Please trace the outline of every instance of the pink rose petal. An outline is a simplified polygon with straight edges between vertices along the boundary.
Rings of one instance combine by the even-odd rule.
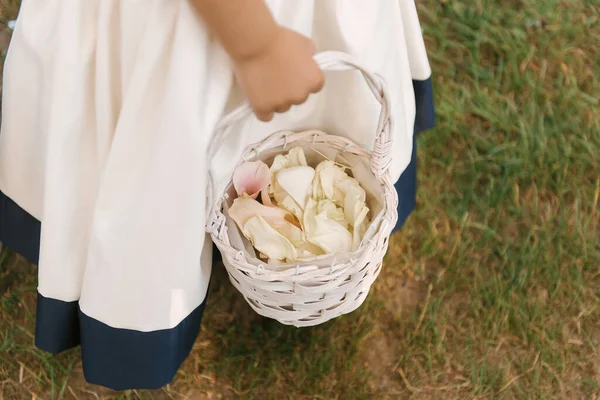
[[[269,185],[271,178],[271,173],[269,168],[263,161],[256,161],[252,162],[246,162],[238,166],[233,173],[233,185],[239,197],[245,194],[250,195],[251,198],[256,199],[259,193]]]
[[[263,205],[246,195],[242,195],[242,196],[234,200],[232,205],[229,210],[229,215],[237,224],[242,230],[247,220],[254,216],[258,215],[262,217],[270,223],[276,223],[280,221],[284,221],[290,215],[287,211],[280,208]]]

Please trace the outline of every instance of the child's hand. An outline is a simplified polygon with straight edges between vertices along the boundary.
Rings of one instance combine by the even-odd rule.
[[[298,105],[304,103],[310,94],[320,91],[324,84],[324,76],[313,58],[315,51],[314,43],[308,38],[286,28],[278,28],[273,38],[264,46],[253,54],[245,57],[234,59],[235,72],[241,87],[258,118],[263,121],[268,121],[272,119],[275,112],[281,113],[289,110],[292,105]]]
[[[319,92],[324,83],[324,76],[313,59],[315,48],[311,40],[291,30],[279,26],[273,18],[264,0],[191,0],[192,4],[209,27],[215,34],[234,62],[235,71],[241,87],[259,119],[265,121],[271,120],[275,112],[285,112],[293,105],[303,103],[311,93]]]

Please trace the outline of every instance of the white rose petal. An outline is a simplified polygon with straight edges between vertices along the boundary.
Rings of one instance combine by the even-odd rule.
[[[368,213],[364,199],[364,190],[361,188],[356,188],[352,187],[345,195],[344,204],[344,210],[345,216],[349,223],[353,226],[362,223],[362,220],[358,221],[361,214],[365,212],[364,209],[366,209]]]
[[[307,166],[308,164],[303,149],[300,147],[295,147],[290,150],[288,154],[289,161],[290,165],[289,164],[290,167],[295,166]]]
[[[270,168],[271,174],[271,182],[269,186],[269,193],[272,195],[279,204],[287,195],[284,190],[280,187],[277,181],[277,175],[280,170],[292,167],[307,166],[306,158],[303,149],[299,147],[295,147],[289,151],[287,155],[277,155],[274,160]]]
[[[360,185],[358,181],[354,178],[348,176],[343,179],[338,180],[335,184],[336,188],[346,195],[351,192],[355,192],[358,196],[361,202],[365,202],[366,198],[366,194],[364,190]]]
[[[299,228],[286,220],[282,221],[277,221],[277,223],[269,223],[269,225],[291,242],[295,247],[299,248],[305,243],[303,231]]]
[[[319,177],[318,182],[318,187],[313,189],[313,195],[315,200],[319,200],[323,197],[333,200],[335,196],[335,185],[337,181],[347,178],[347,174],[332,161],[328,160],[324,160],[315,169]]]
[[[298,257],[301,258],[309,258],[325,254],[325,252],[319,247],[311,243],[305,242],[300,246],[298,248]]]
[[[352,250],[354,251],[358,249],[367,230],[369,225],[369,221],[366,217],[366,213],[365,212],[365,217],[362,222],[361,224],[357,224],[354,228],[353,241],[353,246]]]
[[[318,205],[314,200],[309,199],[306,205],[304,213],[304,231],[308,242],[312,243],[318,246],[327,253],[346,252],[350,250],[352,246],[352,234],[337,222],[329,218],[326,212],[318,213]]]
[[[361,192],[361,200],[365,202],[365,193],[357,180],[351,177],[340,167],[330,160],[327,160],[320,163],[315,170],[316,174],[313,184],[312,194],[314,199],[318,201],[324,198],[334,201],[339,206],[343,206],[344,201],[346,194],[349,190],[355,189]]]
[[[313,179],[315,175],[315,171],[313,168],[306,166],[299,166],[282,169],[277,174],[277,182],[281,188],[287,192],[298,205],[303,209],[309,196]]]
[[[327,217],[340,224],[345,228],[347,228],[349,223],[346,217],[343,209],[336,206],[331,200],[326,199],[318,202],[318,205],[317,209],[319,214],[324,213],[328,216]]]
[[[308,166],[306,159],[303,149],[299,147],[294,147],[296,148],[291,149],[287,155],[283,155],[281,154],[276,156],[272,164],[270,169],[272,173],[275,173],[282,169],[299,166]]]
[[[303,210],[288,194],[278,205],[286,210],[295,216],[298,220],[298,221],[302,221],[303,219]]]
[[[289,197],[288,193],[280,186],[276,179],[275,180],[275,181],[271,183],[270,187],[269,185],[269,190],[275,200],[278,204],[279,205],[283,202],[286,197]]]
[[[265,255],[270,259],[279,260],[295,260],[298,256],[297,250],[291,242],[268,224],[261,216],[256,216],[247,220],[243,230],[244,234],[252,243],[255,248],[261,253]]]
[[[362,202],[362,206],[356,210],[356,214],[354,215],[353,236],[353,243],[352,250],[354,251],[358,249],[359,247],[367,227],[368,222],[367,217],[369,210]]]
[[[275,173],[282,169],[290,167],[289,166],[289,160],[288,156],[279,154],[275,157],[271,166],[270,169],[272,173]]]

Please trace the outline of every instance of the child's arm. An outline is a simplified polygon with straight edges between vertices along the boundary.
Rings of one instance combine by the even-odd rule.
[[[233,60],[236,76],[258,118],[264,121],[272,119],[274,112],[285,112],[293,105],[303,103],[311,93],[319,92],[324,83],[324,76],[312,58],[316,48],[311,40],[295,32],[282,27],[275,22],[263,0],[191,0],[200,15],[214,33]]]

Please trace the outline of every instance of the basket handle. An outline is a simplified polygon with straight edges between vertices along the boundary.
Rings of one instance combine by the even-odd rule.
[[[372,73],[358,63],[355,58],[346,53],[334,51],[326,51],[316,55],[314,59],[323,71],[342,71],[357,70],[361,72],[373,94],[382,107],[378,123],[375,140],[372,152],[371,170],[377,176],[381,176],[388,170],[391,163],[392,126],[390,101],[385,83],[380,76]],[[244,103],[223,118],[217,125],[207,151],[208,171],[208,178],[207,199],[208,203],[207,226],[207,232],[213,232],[217,224],[221,224],[213,218],[216,198],[216,184],[210,167],[220,145],[229,132],[229,128],[239,122],[252,116],[253,111],[248,103]]]

